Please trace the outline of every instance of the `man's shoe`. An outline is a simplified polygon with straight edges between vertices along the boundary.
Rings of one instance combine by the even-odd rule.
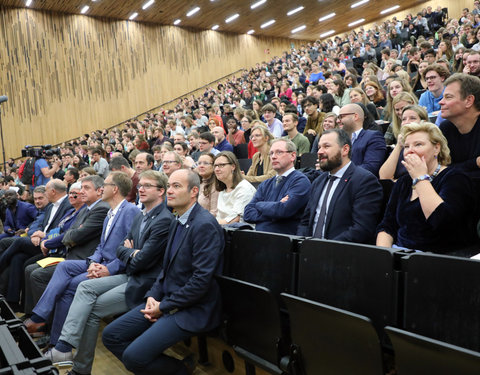
[[[51,360],[52,364],[59,367],[69,367],[73,366],[73,355],[72,351],[65,353],[63,353],[57,350],[53,347],[44,354],[44,355],[47,359]]]
[[[194,353],[192,353],[186,357],[182,360],[184,366],[186,367],[188,374],[192,375],[196,367],[196,358]]]
[[[46,331],[46,323],[44,322],[40,323],[36,323],[34,322],[29,318],[23,323],[26,327],[29,334],[33,337],[40,337],[45,335]]]

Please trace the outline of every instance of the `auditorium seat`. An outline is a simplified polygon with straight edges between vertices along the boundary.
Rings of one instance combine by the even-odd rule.
[[[299,259],[298,296],[368,317],[380,334],[385,325],[397,325],[398,285],[399,272],[394,267],[394,256],[395,250],[351,243],[314,239],[309,239],[302,242],[299,249]]]
[[[312,375],[322,374],[329,375],[380,375],[384,374],[381,348],[378,336],[370,320],[366,317],[316,302],[311,301],[288,294],[281,294],[286,304],[289,315],[292,342],[291,365],[293,373]]]
[[[403,323],[402,328],[408,331],[472,350],[480,352],[480,290],[480,261],[440,255],[421,253],[416,253],[402,259],[402,269],[404,273],[404,297]]]
[[[248,159],[248,144],[246,143],[242,143],[244,144],[239,144],[233,147],[233,152],[237,158],[238,159]]]
[[[279,296],[283,292],[294,293],[296,278],[296,270],[295,266],[297,254],[293,251],[295,246],[294,237],[286,235],[269,233],[250,230],[237,230],[232,233],[231,243],[225,254],[225,260],[224,275],[268,288],[275,296]]]
[[[240,159],[238,159],[240,167],[241,170],[246,174],[251,166],[252,162],[252,159],[244,158]]]
[[[273,374],[282,374],[280,367],[282,357],[287,355],[289,346],[287,330],[283,323],[277,299],[269,289],[243,281],[224,276],[217,277],[221,290],[225,325],[223,329],[225,341],[234,348],[235,352],[245,361],[246,374],[255,374],[254,366]]]
[[[405,374],[410,375],[424,375],[428,374],[443,375],[478,375],[480,372],[480,353],[472,351],[436,340],[392,327],[386,327],[385,329],[392,342],[395,353],[395,361],[397,373],[401,375]]]
[[[305,153],[301,155],[300,158],[299,168],[315,168],[315,165],[317,161],[318,156],[314,153]]]

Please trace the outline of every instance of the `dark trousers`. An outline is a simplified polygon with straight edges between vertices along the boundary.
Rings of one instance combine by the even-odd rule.
[[[196,333],[183,330],[176,324],[174,315],[168,315],[163,316],[153,323],[149,322],[140,311],[146,304],[142,304],[114,321],[104,329],[102,338],[104,344],[116,357],[120,359],[128,370],[138,375],[144,374],[169,375],[187,375],[188,373],[185,367],[181,361],[163,354],[165,350],[176,343],[186,339],[194,335]]]

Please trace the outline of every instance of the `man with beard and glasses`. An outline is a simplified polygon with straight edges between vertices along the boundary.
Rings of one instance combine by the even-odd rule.
[[[373,243],[376,226],[379,218],[383,194],[381,186],[376,178],[371,172],[356,166],[351,161],[351,141],[349,136],[343,129],[332,129],[324,132],[319,141],[318,159],[320,167],[323,173],[314,180],[310,192],[311,199],[307,205],[296,234],[303,236],[358,243]]]

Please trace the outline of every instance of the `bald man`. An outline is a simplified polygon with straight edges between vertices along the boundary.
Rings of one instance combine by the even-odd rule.
[[[378,177],[378,172],[386,157],[386,144],[384,138],[380,132],[376,131],[363,129],[364,113],[361,107],[356,104],[347,104],[340,109],[338,120],[339,126],[350,136],[352,144],[352,151],[351,160],[355,165],[363,168],[369,171]]]
[[[233,152],[233,147],[227,140],[225,136],[225,132],[223,128],[221,127],[214,127],[212,130],[212,134],[214,135],[216,140],[215,145],[215,149],[216,149],[221,152],[222,151],[228,151]]]

